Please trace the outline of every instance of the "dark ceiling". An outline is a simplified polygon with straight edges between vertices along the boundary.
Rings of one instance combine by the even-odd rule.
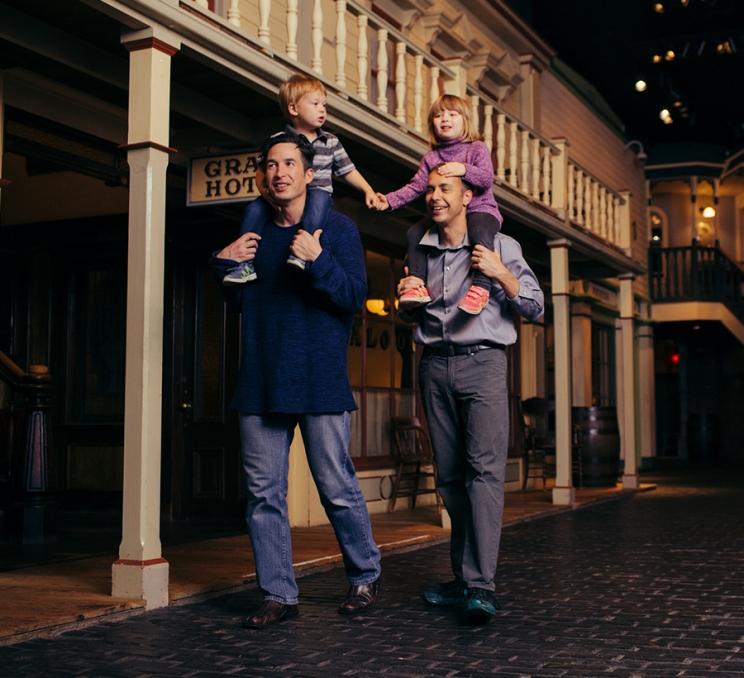
[[[509,0],[509,4],[557,51],[557,56],[592,84],[624,123],[628,139],[640,139],[648,148],[658,144],[674,142],[716,144],[732,150],[744,145],[744,0],[615,0]],[[640,77],[648,84],[645,92],[638,93],[633,86]],[[672,119],[669,125],[661,121],[661,109],[667,109]],[[662,59],[653,64],[654,53]]]

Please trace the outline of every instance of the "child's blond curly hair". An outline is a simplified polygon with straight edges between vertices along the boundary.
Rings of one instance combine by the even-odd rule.
[[[459,96],[449,94],[445,94],[438,97],[432,104],[429,110],[428,117],[428,125],[429,139],[432,146],[435,146],[441,142],[436,136],[433,121],[435,116],[445,110],[454,110],[461,114],[463,118],[463,141],[471,142],[479,140],[480,136],[477,131],[473,126],[471,119],[470,108],[467,102]]]

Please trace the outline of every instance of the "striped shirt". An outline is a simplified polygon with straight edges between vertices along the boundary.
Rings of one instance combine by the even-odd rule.
[[[313,163],[314,177],[308,188],[322,190],[333,194],[332,177],[341,177],[353,171],[355,167],[337,136],[320,128],[316,132],[318,137],[310,143],[315,153]],[[286,124],[285,132],[299,136],[301,133],[291,126]]]

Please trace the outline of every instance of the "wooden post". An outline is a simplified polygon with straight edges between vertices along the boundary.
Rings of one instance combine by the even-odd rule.
[[[622,373],[622,400],[621,447],[624,458],[624,473],[622,478],[624,489],[636,489],[639,485],[636,428],[636,386],[637,382],[634,337],[634,311],[633,282],[636,276],[630,272],[618,276],[620,283],[620,329]]]
[[[346,0],[336,0],[337,23],[336,24],[336,85],[340,88],[346,88],[345,64],[346,60]]]
[[[128,143],[126,147],[130,174],[124,440],[123,524],[119,558],[112,566],[112,596],[144,599],[147,609],[168,605],[168,563],[162,556],[160,538],[160,500],[163,318],[166,182],[169,148],[170,60],[180,46],[177,36],[165,31],[145,29],[125,36],[121,40],[130,52]]]
[[[575,496],[572,480],[572,385],[571,362],[571,334],[569,268],[569,240],[560,239],[548,242],[551,258],[551,276],[554,324],[555,408],[556,482],[552,495],[553,503],[559,505],[569,505],[573,503]]]
[[[565,138],[552,139],[552,141],[557,147],[559,152],[551,157],[552,166],[551,187],[551,206],[558,214],[560,219],[565,219],[567,210],[568,168],[568,155],[567,151],[568,143]]]

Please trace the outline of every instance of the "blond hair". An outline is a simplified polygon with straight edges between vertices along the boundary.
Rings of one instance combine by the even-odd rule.
[[[463,130],[462,141],[471,142],[479,140],[480,136],[477,131],[473,126],[471,121],[470,108],[467,102],[459,96],[449,94],[445,94],[438,97],[432,104],[429,110],[428,117],[428,125],[429,139],[432,146],[435,146],[441,142],[436,135],[433,121],[435,116],[445,110],[449,110],[459,112],[463,119]]]
[[[281,84],[279,91],[279,99],[283,115],[288,122],[293,123],[293,118],[289,112],[289,106],[292,105],[296,106],[303,96],[312,92],[320,92],[325,98],[327,95],[326,90],[322,82],[316,78],[302,74],[295,74]]]

